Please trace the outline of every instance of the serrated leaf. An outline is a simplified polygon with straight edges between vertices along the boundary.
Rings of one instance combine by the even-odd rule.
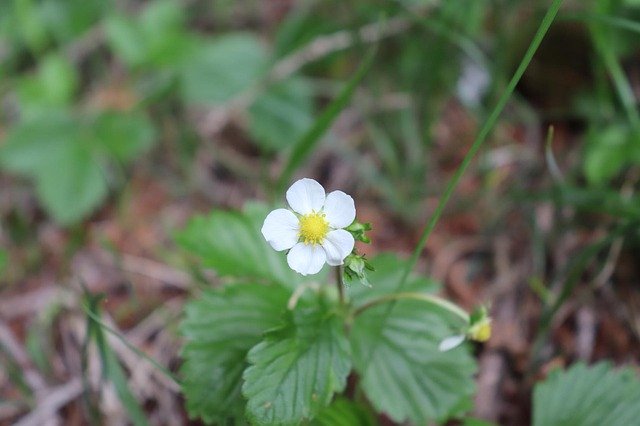
[[[590,367],[580,363],[565,371],[555,371],[543,382],[535,385],[533,403],[534,407],[533,426],[625,426],[637,424],[640,414],[640,380],[635,372],[629,368],[614,370],[609,363],[600,363]]]
[[[224,35],[211,42],[201,42],[199,48],[195,49],[192,55],[181,64],[181,88],[183,99],[189,103],[212,105],[223,104],[255,84],[264,71],[267,62],[267,55],[263,46],[255,36],[244,33]]]
[[[343,319],[335,313],[335,302],[327,300],[321,295],[314,294],[299,301],[296,309],[287,312],[286,321],[282,327],[269,333],[266,338],[249,352],[248,359],[251,365],[245,372],[243,376],[245,380],[242,391],[247,398],[247,413],[251,419],[260,424],[293,425],[314,417],[331,402],[334,394],[343,390],[351,367],[349,343],[345,334]]]
[[[252,136],[263,149],[276,151],[285,149],[295,144],[313,121],[313,112],[312,91],[307,81],[301,78],[293,78],[271,87],[264,93],[259,96],[249,110],[249,129]]]
[[[245,404],[240,392],[242,381],[242,374],[246,366],[246,353],[261,340],[265,331],[278,325],[290,293],[281,287],[252,284],[229,285],[221,290],[207,291],[186,306],[186,317],[180,328],[187,341],[182,352],[185,362],[182,367],[183,387],[187,402],[187,408],[191,417],[199,416],[207,422],[223,422],[225,419],[243,417]]]
[[[311,424],[318,426],[371,426],[379,424],[375,418],[368,412],[366,408],[351,401],[343,397],[337,397],[328,407],[324,409]]]
[[[219,275],[252,278],[257,278],[267,281],[277,282],[289,287],[294,287],[302,281],[302,277],[291,270],[287,264],[285,254],[274,250],[267,244],[260,232],[262,222],[268,213],[268,209],[262,205],[252,205],[245,213],[220,211],[214,211],[207,217],[202,216],[191,219],[186,228],[177,235],[176,239],[181,246],[200,257],[204,266],[214,268]]]
[[[454,333],[454,319],[445,317],[443,312],[419,301],[398,301],[394,305],[384,304],[366,310],[354,320],[350,335],[355,369],[360,375],[362,388],[374,407],[399,423],[409,421],[415,424],[428,424],[432,422],[441,422],[469,408],[471,404],[470,397],[474,391],[473,375],[476,368],[474,359],[469,355],[466,345],[459,347],[448,352],[441,352],[438,348],[441,341]],[[382,295],[395,292],[406,263],[388,256],[371,260],[376,270],[370,277],[372,289],[354,287],[353,297],[356,307],[376,296],[366,291]],[[434,285],[427,280],[414,278],[408,281],[404,291],[428,292],[433,290]]]

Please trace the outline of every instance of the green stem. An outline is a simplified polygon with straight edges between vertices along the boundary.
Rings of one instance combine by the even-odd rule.
[[[443,298],[433,295],[415,292],[403,292],[401,293],[388,294],[372,300],[356,309],[353,313],[353,317],[356,317],[369,309],[382,304],[390,302],[394,302],[400,300],[417,300],[445,310],[462,320],[465,324],[469,324],[470,320],[468,313],[456,305]]]
[[[338,292],[340,305],[342,306],[345,304],[344,287],[343,270],[343,266],[339,266],[335,267],[336,277],[336,284]]]
[[[531,43],[518,67],[490,115],[452,178],[448,184],[444,193],[427,225],[423,231],[420,239],[408,263],[404,270],[395,291],[401,291],[415,266],[425,246],[428,239],[439,220],[450,198],[473,159],[486,140],[516,87],[555,18],[563,0],[554,0],[544,17]],[[384,317],[389,315],[396,301],[392,299]],[[365,372],[368,367],[369,361],[365,365]]]
[[[442,197],[427,225],[404,271],[398,289],[403,287],[410,273],[414,269],[419,257],[425,246],[428,239],[439,220],[448,202],[470,164],[492,130],[515,88],[525,71],[559,10],[562,0],[554,0],[542,21],[540,26],[522,60],[504,92],[467,153],[448,184]]]

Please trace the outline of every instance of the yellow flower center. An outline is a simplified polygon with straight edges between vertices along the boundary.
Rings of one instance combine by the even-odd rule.
[[[313,212],[309,214],[301,216],[299,221],[300,227],[299,236],[305,244],[321,244],[324,240],[329,230],[329,224],[323,213]]]

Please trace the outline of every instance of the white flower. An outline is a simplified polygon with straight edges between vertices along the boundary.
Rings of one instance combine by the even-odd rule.
[[[319,272],[325,263],[334,266],[342,265],[345,258],[352,252],[354,245],[354,236],[344,229],[354,221],[356,213],[353,198],[341,191],[334,191],[325,196],[325,190],[318,182],[312,179],[304,178],[294,183],[286,192],[286,199],[293,212],[287,209],[277,209],[269,213],[265,219],[261,232],[269,244],[277,251],[290,250],[287,256],[287,262],[292,269],[303,275],[315,274]]]

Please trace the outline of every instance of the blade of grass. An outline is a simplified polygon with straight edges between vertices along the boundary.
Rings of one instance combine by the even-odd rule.
[[[603,23],[613,27],[633,32],[640,33],[640,22],[630,20],[625,18],[614,16],[595,14],[571,13],[573,14],[564,14],[557,19],[571,21],[575,20],[580,21],[593,21]]]
[[[435,210],[423,231],[421,237],[410,258],[404,270],[397,286],[395,292],[402,291],[411,272],[415,267],[428,239],[438,222],[448,202],[474,157],[485,142],[521,78],[555,18],[563,0],[554,0],[544,17],[524,56],[502,95],[486,121],[460,165],[449,182]],[[385,315],[387,318],[395,305],[395,301],[388,304]],[[365,365],[365,372],[368,367],[376,349],[374,349],[369,357],[369,361]],[[382,327],[379,333],[383,332]]]
[[[530,371],[537,371],[536,367],[540,360],[540,352],[550,332],[554,316],[570,296],[580,280],[581,275],[585,270],[592,259],[607,248],[614,240],[637,227],[632,221],[623,225],[619,225],[606,236],[582,250],[578,255],[573,257],[567,268],[567,277],[557,296],[555,296],[543,311],[541,316],[540,323],[536,337],[532,346],[532,367]]]
[[[135,426],[144,426],[148,425],[145,414],[130,389],[127,380],[125,372],[116,357],[103,333],[101,323],[94,318],[100,318],[98,303],[101,297],[88,295],[89,302],[86,306],[91,314],[87,316],[91,325],[89,331],[93,336],[95,342],[98,348],[102,363],[104,377],[109,379],[113,384],[116,390],[117,395],[127,412],[132,422]]]
[[[337,97],[329,104],[307,132],[303,135],[294,148],[286,163],[285,167],[277,183],[276,188],[277,193],[281,193],[291,179],[297,168],[303,164],[316,147],[322,137],[339,114],[349,103],[354,92],[357,87],[367,73],[373,63],[376,51],[373,47],[365,56],[357,70],[341,91]]]
[[[594,24],[591,28],[592,37],[598,53],[601,57],[604,64],[612,80],[618,96],[624,108],[630,123],[635,131],[640,131],[640,114],[636,108],[636,98],[632,87],[625,75],[624,71],[618,59],[615,55],[608,42],[606,34],[602,25]]]
[[[98,326],[105,330],[117,338],[128,348],[142,358],[146,360],[164,375],[175,383],[180,386],[180,382],[167,368],[163,366],[154,359],[127,341],[125,337],[105,323],[94,312],[93,313],[87,305],[83,305],[83,308],[88,317]]]

